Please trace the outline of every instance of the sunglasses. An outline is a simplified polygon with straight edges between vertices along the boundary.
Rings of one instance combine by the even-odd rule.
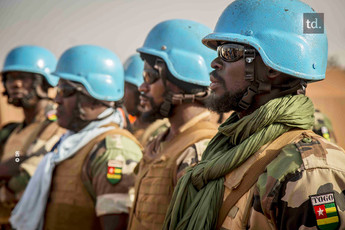
[[[4,75],[5,82],[11,83],[17,80],[25,81],[34,79],[35,75],[33,73],[23,72],[9,72]]]
[[[57,95],[61,97],[66,98],[73,96],[75,93],[81,91],[76,88],[68,85],[63,85],[65,86],[58,86],[57,89]]]
[[[158,71],[152,70],[144,70],[143,73],[144,82],[148,84],[152,84],[156,82],[160,77]]]
[[[243,58],[248,51],[253,52],[253,50],[252,49],[248,49],[244,46],[243,45],[235,44],[227,43],[229,44],[224,44],[217,47],[217,51],[218,55],[223,61],[228,62],[235,62]]]

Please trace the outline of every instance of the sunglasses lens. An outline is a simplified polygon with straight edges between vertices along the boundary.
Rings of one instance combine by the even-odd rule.
[[[158,80],[159,79],[159,75],[158,72],[154,71],[143,71],[143,74],[144,82],[148,84],[152,84]]]
[[[243,56],[244,48],[236,45],[237,46],[235,46],[231,44],[224,44],[226,45],[219,46],[218,49],[218,56],[222,58],[225,61],[230,62],[234,62],[242,58]]]
[[[78,91],[75,88],[71,87],[58,87],[57,90],[57,94],[61,97],[62,97],[66,98],[71,96],[75,94]]]

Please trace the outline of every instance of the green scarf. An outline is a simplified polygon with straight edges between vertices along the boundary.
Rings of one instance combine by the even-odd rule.
[[[165,220],[163,229],[172,229],[176,230],[189,229],[215,229],[220,208],[223,202],[224,184],[224,176],[239,166],[244,162],[252,155],[259,150],[261,146],[273,140],[293,128],[310,129],[314,123],[314,108],[310,99],[303,95],[288,96],[283,97],[271,100],[249,115],[239,119],[235,113],[231,116],[219,127],[218,132],[215,137],[211,140],[204,153],[201,161],[196,166],[188,168],[185,175],[179,180],[174,192]]]

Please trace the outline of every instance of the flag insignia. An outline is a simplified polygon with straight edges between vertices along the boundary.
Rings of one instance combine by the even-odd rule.
[[[122,170],[124,162],[120,160],[109,160],[108,163],[107,180],[112,184],[116,184],[120,182],[122,177]]]
[[[333,192],[325,194],[318,194],[310,196],[310,198],[314,211],[318,228],[318,229],[323,230],[327,230],[338,229],[339,223],[339,217],[337,207],[334,196]]]
[[[47,119],[51,121],[56,121],[57,120],[56,111],[54,110],[50,110],[52,111],[48,111],[46,114]]]

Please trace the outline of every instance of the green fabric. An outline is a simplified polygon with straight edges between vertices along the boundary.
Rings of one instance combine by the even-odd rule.
[[[17,194],[25,190],[26,187],[29,182],[30,178],[31,178],[29,174],[25,171],[21,171],[19,174],[13,177],[9,180],[8,185],[7,185],[10,190]]]
[[[202,161],[195,166],[188,169],[183,177],[179,180],[174,192],[166,217],[163,229],[215,229],[219,211],[223,201],[224,185],[224,176],[240,165],[253,154],[258,151],[261,146],[275,139],[282,134],[293,128],[310,129],[314,123],[314,108],[310,99],[303,95],[288,95],[281,98],[273,99],[249,115],[239,119],[235,113],[231,116],[220,126],[216,135],[210,142],[203,155]]]
[[[295,144],[289,144],[284,147],[279,154],[267,167],[267,172],[263,173],[259,178],[256,184],[260,193],[260,197],[263,197],[268,192],[267,189],[271,189],[271,187],[267,187],[267,178],[274,178],[278,185],[288,174],[294,173],[301,168],[303,161],[300,154],[299,154]]]

